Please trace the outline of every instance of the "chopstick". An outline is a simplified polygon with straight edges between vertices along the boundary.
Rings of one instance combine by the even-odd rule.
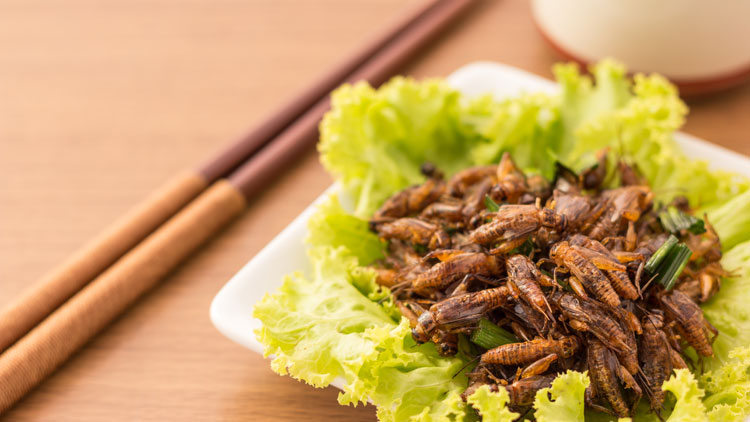
[[[184,171],[157,190],[143,202],[85,245],[0,311],[0,353],[24,335],[60,305],[153,231],[219,178],[224,177],[254,154],[330,92],[369,58],[378,53],[401,36],[407,29],[423,19],[446,0],[427,0],[408,10],[373,36],[355,51],[302,91],[281,106],[245,135],[228,147],[193,170]]]
[[[226,179],[220,179],[118,260],[35,327],[0,356],[0,412],[6,410],[46,377],[136,300],[152,288],[175,267],[230,222],[241,214],[255,195],[265,186],[292,160],[316,141],[318,123],[329,106],[329,98],[323,98],[286,129],[268,145],[243,164]],[[396,41],[373,56],[346,80],[351,82],[366,79],[375,86],[385,81],[393,71],[436,35],[450,22],[473,4],[475,0],[446,0],[403,32]]]

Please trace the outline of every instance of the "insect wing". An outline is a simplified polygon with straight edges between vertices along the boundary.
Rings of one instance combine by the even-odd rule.
[[[571,247],[593,263],[597,268],[612,271],[626,271],[626,267],[618,262],[616,258],[587,248],[576,245],[572,245]]]

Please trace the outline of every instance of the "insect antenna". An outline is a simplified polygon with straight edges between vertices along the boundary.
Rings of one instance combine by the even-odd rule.
[[[643,388],[644,388],[646,394],[649,398],[653,396],[653,391],[648,383],[647,378],[645,374],[639,366],[636,376],[641,383]]]
[[[457,376],[462,372],[470,365],[481,358],[482,355],[479,355],[469,361],[450,378],[453,379]]]
[[[655,328],[655,325],[650,316],[655,314],[652,312],[635,302],[632,302],[633,306],[639,310],[643,315],[647,317],[649,323],[653,324]]]
[[[639,265],[637,270],[636,272],[635,281],[635,285],[637,289],[639,296],[640,299],[644,299],[643,298],[642,292],[643,290],[640,285],[640,281],[644,270],[646,261],[644,259]]]
[[[662,403],[661,407],[662,408],[657,411],[654,412],[659,420],[662,422],[665,422],[665,420],[663,416],[661,414],[661,410],[666,410],[665,404],[663,403]]]
[[[651,283],[658,275],[657,273],[656,275],[652,276],[644,286],[642,289],[642,291],[645,291]]]

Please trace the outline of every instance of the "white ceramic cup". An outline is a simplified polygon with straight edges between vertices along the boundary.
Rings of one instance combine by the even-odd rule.
[[[664,74],[679,85],[684,94],[700,93],[725,88],[740,82],[750,74],[750,0],[533,0],[532,5],[535,20],[544,37],[565,57],[588,64],[606,57],[612,57],[625,63],[630,70]]]

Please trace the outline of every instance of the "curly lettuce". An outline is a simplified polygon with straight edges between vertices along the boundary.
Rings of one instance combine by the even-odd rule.
[[[496,393],[491,391],[489,385],[484,385],[478,389],[471,395],[467,398],[467,402],[477,411],[484,421],[508,422],[513,421],[520,416],[518,413],[512,412],[506,407],[510,399],[508,391],[501,387]]]
[[[288,375],[319,388],[330,385],[337,378],[343,379],[343,389],[338,398],[341,404],[365,403],[369,400],[378,407],[377,415],[381,421],[432,420],[436,421],[467,420],[467,408],[459,396],[466,384],[466,377],[458,373],[465,364],[461,359],[440,357],[433,344],[417,345],[412,338],[408,322],[379,305],[377,301],[388,298],[375,287],[374,274],[358,265],[358,259],[345,247],[319,246],[311,249],[310,257],[315,267],[310,278],[297,274],[287,276],[280,289],[256,304],[253,315],[265,323],[256,334],[265,347],[265,356],[273,355],[272,369],[281,375]]]
[[[707,163],[685,157],[672,135],[684,122],[687,110],[669,81],[658,75],[637,75],[630,81],[623,66],[609,60],[592,67],[592,77],[584,75],[573,65],[557,65],[554,72],[562,88],[559,95],[533,94],[498,101],[490,97],[467,98],[441,80],[417,81],[399,76],[376,90],[365,83],[341,86],[332,96],[332,109],[321,122],[319,148],[322,163],[353,201],[353,213],[341,206],[336,196],[321,205],[309,222],[309,254],[314,270],[310,275],[292,274],[285,279],[281,288],[255,305],[254,315],[264,323],[257,334],[275,371],[323,388],[338,378],[344,384],[338,402],[355,405],[369,401],[376,406],[380,421],[475,421],[481,415],[485,421],[507,421],[519,416],[507,409],[507,392],[480,389],[465,402],[459,397],[466,384],[464,358],[441,358],[432,344],[415,345],[407,322],[401,319],[385,291],[376,285],[373,272],[363,266],[383,257],[383,244],[368,229],[366,219],[390,194],[424,180],[418,169],[425,160],[434,163],[449,175],[467,166],[497,162],[503,152],[510,152],[521,168],[551,176],[556,159],[577,170],[590,165],[593,152],[606,146],[630,162],[636,163],[662,202],[681,193],[705,213],[720,235],[725,254],[722,263],[733,275],[723,281],[721,291],[703,308],[707,317],[721,332],[714,345],[716,358],[704,361],[707,372],[698,377],[685,370],[677,371],[662,387],[670,393],[663,416],[669,421],[741,421],[750,411],[750,317],[746,306],[750,298],[750,181],[734,174],[709,170]],[[539,421],[572,422],[607,419],[584,410],[583,395],[589,380],[585,373],[569,371],[537,394],[532,415]],[[633,420],[658,420],[643,403]],[[607,183],[617,184],[617,176],[610,165]]]
[[[568,371],[560,375],[553,381],[551,386],[540,390],[536,393],[534,405],[535,412],[534,415],[538,422],[584,422],[584,394],[586,389],[589,385],[590,381],[586,373],[582,373],[575,371]]]

